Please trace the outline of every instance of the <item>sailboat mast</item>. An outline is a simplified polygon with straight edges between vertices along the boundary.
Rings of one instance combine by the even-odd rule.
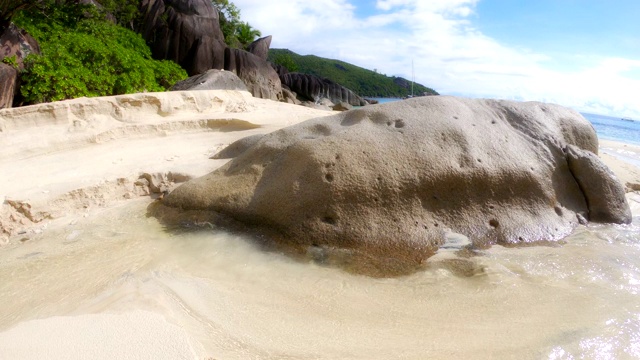
[[[411,91],[411,97],[415,96],[414,95],[414,86],[415,78],[414,65],[414,61],[412,58],[412,74]]]

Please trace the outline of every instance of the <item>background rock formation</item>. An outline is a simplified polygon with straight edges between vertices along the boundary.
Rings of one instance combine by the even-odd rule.
[[[392,262],[419,264],[440,247],[451,232],[463,234],[477,246],[559,240],[567,235],[583,220],[630,222],[630,213],[622,190],[605,191],[591,184],[600,182],[609,188],[622,187],[614,178],[596,168],[604,167],[592,153],[597,153],[597,138],[592,126],[577,112],[556,105],[447,97],[427,97],[380,105],[374,105],[328,117],[310,120],[230,147],[235,158],[218,170],[203,177],[189,181],[164,198],[165,205],[179,208],[220,212],[248,224],[273,230],[278,240],[286,244],[352,250],[376,260],[392,258]],[[591,201],[595,193],[602,201]]]
[[[359,106],[363,106],[367,104],[365,100],[348,89],[330,80],[321,78],[311,74],[291,73],[286,73],[280,76],[281,82],[295,92],[301,100],[317,101],[325,97],[335,103],[345,102],[351,105]]]
[[[142,11],[144,15],[144,19],[141,34],[151,48],[154,58],[172,60],[182,66],[190,76],[202,73],[210,69],[222,69],[224,65],[224,51],[226,47],[219,23],[218,12],[208,0],[150,0],[143,3]]]
[[[237,49],[225,48],[224,69],[235,73],[239,78],[243,80],[248,90],[256,97],[278,101],[281,97],[282,89],[280,79],[274,69],[270,66],[268,62],[244,50]]]
[[[272,38],[272,36],[267,36],[256,40],[249,45],[247,50],[251,53],[255,55],[265,61],[268,59],[268,54]]]

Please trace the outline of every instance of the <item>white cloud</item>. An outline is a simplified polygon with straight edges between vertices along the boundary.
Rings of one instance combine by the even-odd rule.
[[[272,47],[290,49],[301,54],[311,54],[345,61],[389,75],[398,75],[411,79],[412,60],[414,64],[416,81],[434,88],[444,94],[458,94],[475,97],[492,97],[555,102],[584,111],[603,112],[640,118],[640,103],[635,99],[640,80],[624,75],[630,71],[640,71],[640,62],[627,59],[600,57],[595,66],[586,62],[574,64],[570,72],[553,70],[548,64],[553,57],[527,49],[508,47],[483,34],[471,24],[477,0],[379,0],[369,5],[375,14],[364,18],[356,17],[359,10],[353,1],[341,0],[274,0],[267,2],[260,0],[234,0],[242,12],[242,18],[267,35],[273,35]],[[574,56],[576,63],[581,57]]]

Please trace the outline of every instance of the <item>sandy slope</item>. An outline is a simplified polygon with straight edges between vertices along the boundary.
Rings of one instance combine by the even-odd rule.
[[[0,243],[7,242],[9,237],[40,230],[51,220],[84,214],[93,206],[104,206],[113,201],[161,192],[187,179],[203,175],[226,162],[207,158],[236,139],[256,133],[264,133],[308,119],[334,113],[304,107],[253,98],[248,92],[226,91],[188,91],[186,92],[152,93],[74,100],[0,111],[0,140],[3,150],[0,154],[0,197],[5,200],[0,209]]]

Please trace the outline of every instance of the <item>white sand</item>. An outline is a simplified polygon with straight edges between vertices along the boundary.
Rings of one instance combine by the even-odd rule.
[[[19,324],[8,331],[0,334],[0,359],[61,359],[109,359],[193,359],[197,358],[194,348],[197,344],[183,329],[164,320],[163,316],[145,311],[133,311],[119,314],[94,314],[74,316],[61,316],[29,321]]]
[[[229,91],[200,91],[128,95],[107,98],[81,99],[16,109],[0,110],[0,142],[4,151],[0,154],[0,198],[7,200],[0,208],[0,252],[2,242],[16,244],[36,233],[92,214],[92,209],[111,206],[116,203],[147,194],[150,190],[148,186],[134,184],[142,175],[155,176],[159,183],[169,188],[179,181],[205,174],[222,165],[225,161],[208,159],[212,154],[239,138],[258,133],[265,133],[311,118],[333,114],[325,111],[252,98],[249,93]],[[196,358],[198,344],[185,330],[167,322],[162,315],[143,311],[126,311],[118,314],[90,314],[61,317],[51,317],[24,322],[0,334],[0,359],[167,359]],[[633,161],[640,161],[640,147],[601,140],[601,157],[630,189],[640,182],[640,167]]]
[[[149,194],[149,186],[136,186],[135,182],[145,173],[154,176],[170,188],[176,182],[203,175],[224,164],[228,160],[209,160],[210,156],[237,139],[257,133],[266,133],[305,120],[335,113],[255,98],[247,92],[225,91],[178,92],[139,94],[65,101],[20,108],[0,110],[0,140],[3,150],[0,154],[0,199],[6,200],[0,207],[0,251],[3,244],[24,241],[34,234],[56,225],[72,223],[93,213],[92,209],[112,205],[118,202]],[[65,317],[57,317],[28,321],[0,334],[0,359],[195,359],[194,343],[184,330],[165,321],[163,316],[149,312],[134,311],[117,314],[93,314]]]
[[[203,175],[222,165],[227,160],[209,160],[210,156],[233,141],[252,134],[265,133],[305,120],[335,113],[266,100],[253,98],[248,92],[226,91],[187,91],[181,92],[139,94],[87,99],[86,98],[21,108],[0,110],[0,140],[3,150],[0,156],[0,199],[9,200],[0,207],[0,244],[7,241],[7,237],[44,227],[50,219],[82,215],[94,206],[105,206],[112,202],[149,194],[148,186],[135,184],[143,174],[155,179],[156,185],[161,183],[169,189],[177,182]]]

